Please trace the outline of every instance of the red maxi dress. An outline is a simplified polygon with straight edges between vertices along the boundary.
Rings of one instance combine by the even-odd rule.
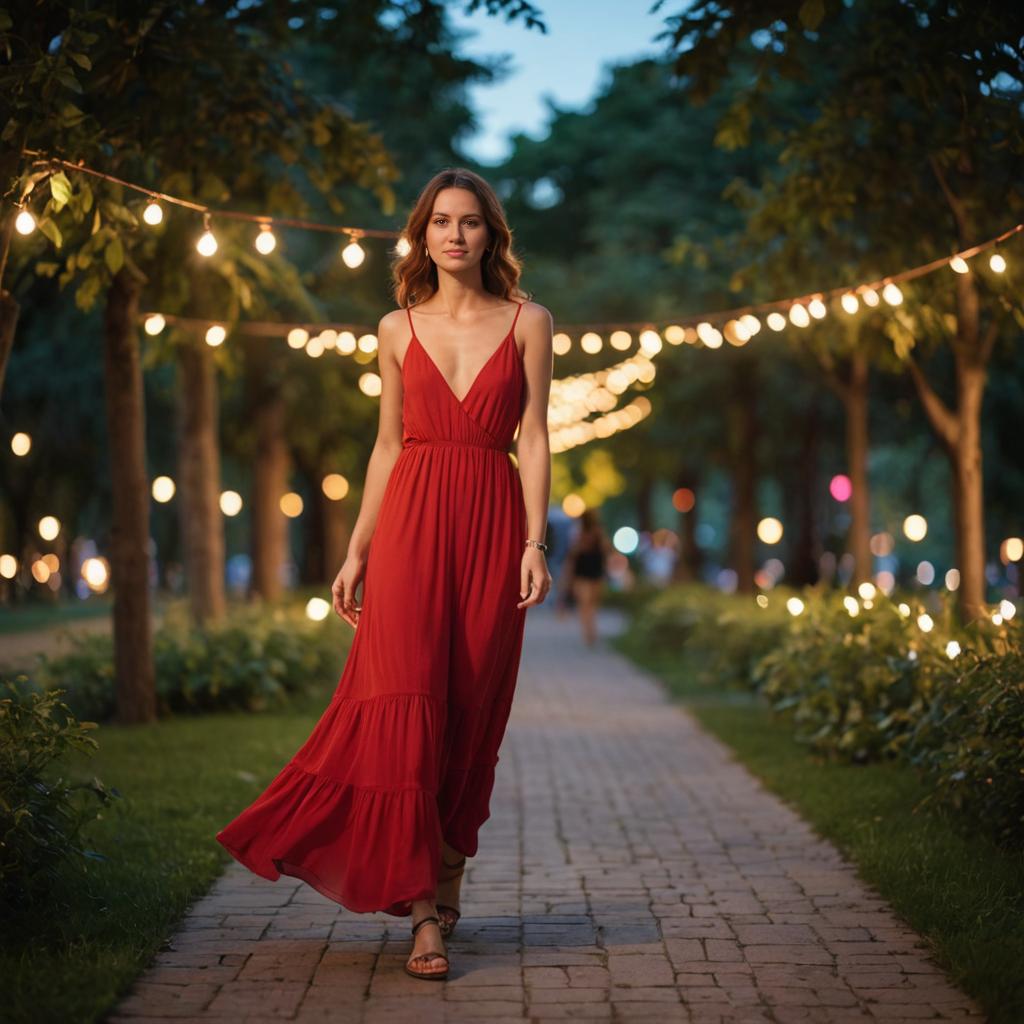
[[[352,911],[410,916],[412,902],[435,894],[442,838],[468,857],[478,852],[478,831],[488,816],[496,766],[517,680],[527,608],[519,609],[521,561],[527,527],[521,480],[508,452],[522,413],[525,375],[515,332],[521,302],[508,332],[488,358],[465,395],[458,397],[419,341],[409,312],[411,337],[403,361],[402,449],[389,476],[370,544],[363,581],[362,608],[347,660],[333,698],[309,737],[258,798],[215,836],[231,855],[256,874],[274,881],[282,874],[297,877]]]

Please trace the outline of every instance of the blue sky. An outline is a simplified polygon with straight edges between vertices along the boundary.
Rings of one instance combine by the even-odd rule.
[[[481,132],[461,144],[467,155],[485,164],[497,164],[508,154],[507,136],[516,129],[536,138],[545,136],[548,111],[543,99],[550,96],[560,107],[585,108],[599,89],[607,63],[626,62],[664,52],[665,40],[653,44],[652,38],[665,27],[665,16],[680,10],[679,0],[668,0],[655,16],[648,13],[652,0],[534,0],[548,29],[546,34],[527,28],[519,19],[509,25],[502,16],[490,16],[480,10],[467,17],[455,4],[449,10],[452,24],[459,30],[469,29],[474,33],[459,44],[459,52],[474,58],[510,53],[510,74],[499,84],[471,87],[470,98],[481,124]]]

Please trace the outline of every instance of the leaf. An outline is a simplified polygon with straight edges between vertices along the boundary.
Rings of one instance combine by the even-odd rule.
[[[49,181],[51,193],[56,204],[58,210],[68,203],[71,197],[72,190],[70,182],[62,170],[50,177]]]
[[[60,269],[60,264],[56,262],[44,261],[38,261],[35,268],[37,273],[41,276],[52,278]]]
[[[82,53],[70,53],[69,56],[78,66],[86,70],[91,70],[92,66],[91,62],[87,55]]]
[[[115,235],[113,239],[108,244],[104,252],[104,258],[107,266],[112,274],[117,274],[124,264],[124,255],[123,246],[120,237]]]
[[[49,218],[44,218],[38,222],[38,227],[41,233],[46,237],[51,240],[56,248],[61,248],[63,239],[60,231],[55,222]]]

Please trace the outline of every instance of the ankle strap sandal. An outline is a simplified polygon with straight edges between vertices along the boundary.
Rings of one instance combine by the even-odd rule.
[[[436,908],[442,919],[440,927],[443,938],[447,940],[450,936],[461,915],[459,908],[437,903]],[[450,869],[457,869],[455,873],[438,879],[439,882],[451,881],[461,876],[465,868],[466,857],[464,856],[452,865],[442,859],[443,866]]]
[[[431,951],[410,957],[404,966],[405,972],[413,977],[428,980],[445,980],[448,976],[447,962],[444,971],[419,971],[411,969],[410,964],[421,960],[427,962],[439,958],[447,960],[447,954]],[[412,935],[415,936],[419,928],[424,924],[431,921],[440,924],[439,918],[433,914],[424,917],[412,926]]]

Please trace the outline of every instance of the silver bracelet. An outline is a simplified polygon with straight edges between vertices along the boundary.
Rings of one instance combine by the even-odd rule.
[[[525,543],[530,546],[533,546],[546,553],[549,549],[548,544],[532,539],[527,539]]]

